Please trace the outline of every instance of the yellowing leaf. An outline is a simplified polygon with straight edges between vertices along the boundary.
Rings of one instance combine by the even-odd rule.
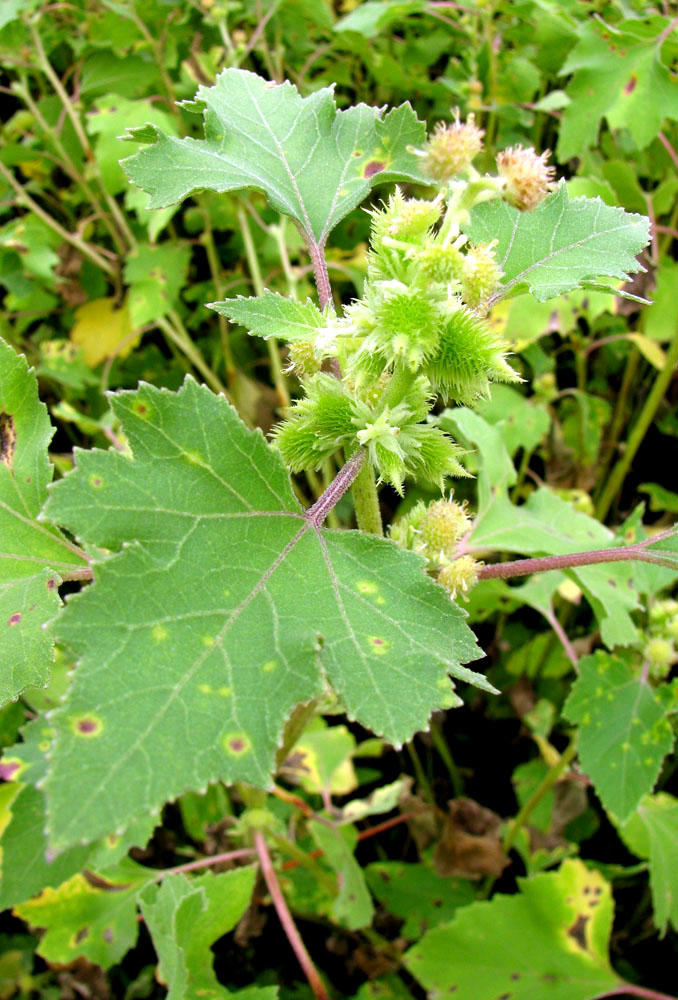
[[[632,341],[643,355],[656,369],[661,370],[665,367],[666,361],[665,353],[659,345],[643,334],[637,333],[629,333],[624,338]]]
[[[113,298],[101,298],[85,303],[75,311],[76,322],[70,332],[70,339],[83,349],[83,356],[86,364],[93,368],[113,354],[123,357],[127,356],[139,341],[138,335],[133,335],[132,325],[125,302],[119,309]]]

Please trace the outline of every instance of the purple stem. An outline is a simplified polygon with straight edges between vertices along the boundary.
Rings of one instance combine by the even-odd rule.
[[[676,559],[653,552],[646,551],[647,546],[655,543],[662,538],[673,534],[674,528],[668,531],[630,546],[610,548],[585,552],[518,560],[482,566],[478,574],[478,579],[508,578],[522,576],[552,570],[560,570],[574,567],[619,561],[643,561],[676,569]]]
[[[155,879],[156,882],[169,875],[210,867],[224,862],[251,857],[256,854],[255,848],[242,848],[203,858],[159,872]]]
[[[644,1000],[676,1000],[676,997],[663,993],[639,986],[623,983],[609,991],[595,995],[594,1000],[603,1000],[607,998],[619,996],[630,996],[644,998]]]
[[[336,505],[344,494],[351,486],[361,469],[367,453],[361,449],[352,455],[317,501],[305,511],[305,518],[316,528],[321,527],[328,514]]]
[[[320,307],[323,311],[332,298],[331,287],[326,261],[324,255],[324,246],[317,243],[309,232],[302,229],[302,234],[306,243],[311,259],[318,295]]]
[[[305,974],[316,1000],[329,1000],[328,994],[299,933],[285,900],[270,857],[264,836],[260,831],[255,831],[254,837],[255,847],[258,855],[262,873],[284,931],[293,950]]]

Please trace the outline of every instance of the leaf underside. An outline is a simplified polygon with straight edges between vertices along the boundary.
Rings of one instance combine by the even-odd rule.
[[[77,452],[77,469],[53,488],[45,513],[88,543],[106,550],[95,567],[95,584],[69,600],[55,627],[59,636],[80,660],[67,700],[51,719],[57,731],[47,783],[49,840],[56,849],[106,833],[188,789],[203,789],[211,780],[240,781],[267,788],[284,722],[296,704],[309,700],[331,684],[351,717],[398,745],[425,726],[432,711],[455,703],[448,673],[493,691],[485,678],[459,665],[479,655],[463,614],[423,572],[421,559],[388,541],[351,531],[316,529],[298,504],[282,460],[258,431],[249,431],[226,401],[188,378],[177,394],[147,386],[110,397],[135,457],[112,451]]]

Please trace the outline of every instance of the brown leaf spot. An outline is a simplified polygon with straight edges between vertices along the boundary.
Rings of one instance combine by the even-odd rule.
[[[88,937],[90,932],[88,927],[86,926],[80,929],[75,936],[75,944],[79,944]]]
[[[51,578],[46,581],[46,585],[48,590],[53,590],[57,588],[57,582],[55,578]]]
[[[383,161],[378,161],[374,160],[368,162],[365,166],[363,172],[363,176],[368,179],[383,171],[387,164]]]
[[[82,874],[86,881],[94,888],[109,892],[119,892],[128,890],[132,884],[116,884],[109,881],[101,876],[94,873],[84,868]]]
[[[114,937],[113,930],[108,926],[103,933],[103,939],[109,943],[113,941]]]
[[[572,925],[568,928],[567,933],[576,943],[582,950],[586,950],[587,946],[586,937],[586,927],[589,917],[580,914]]]
[[[22,619],[22,614],[18,612],[11,615],[9,619],[8,623],[10,627],[14,626],[20,623]]]
[[[16,431],[13,417],[5,412],[0,412],[0,462],[5,465],[11,470],[13,466],[13,460],[16,444]]]
[[[97,728],[97,724],[95,720],[84,719],[77,722],[77,727],[80,732],[87,734],[95,732]]]
[[[632,93],[635,88],[637,84],[637,78],[634,74],[629,79],[624,88],[624,94],[628,96]]]

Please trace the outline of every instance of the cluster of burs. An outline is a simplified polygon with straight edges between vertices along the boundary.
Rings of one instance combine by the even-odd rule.
[[[471,405],[487,394],[491,381],[521,381],[506,360],[506,346],[493,331],[485,317],[502,277],[493,242],[474,246],[461,231],[476,203],[502,197],[521,209],[529,209],[545,197],[552,185],[552,169],[531,150],[506,150],[497,158],[498,174],[479,174],[471,164],[482,148],[482,133],[471,120],[438,127],[420,154],[437,193],[433,199],[406,199],[398,188],[387,204],[373,211],[364,295],[346,308],[341,318],[328,308],[326,324],[312,342],[290,345],[291,369],[300,376],[305,393],[275,430],[275,442],[292,471],[315,469],[341,448],[347,456],[363,446],[379,480],[390,484],[402,495],[405,477],[443,490],[446,477],[466,474],[458,459],[462,449],[439,427],[434,408],[438,402]]]

